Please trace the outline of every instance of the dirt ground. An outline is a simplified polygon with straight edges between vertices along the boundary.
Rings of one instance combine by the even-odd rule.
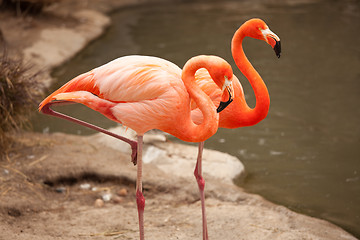
[[[23,132],[14,136],[15,142],[10,150],[6,154],[6,158],[0,162],[0,239],[138,239],[138,224],[135,200],[135,189],[136,169],[130,161],[130,156],[95,140],[93,136],[85,137],[61,134],[46,134]],[[131,4],[138,4],[138,1],[102,1],[101,5],[96,1],[69,1],[65,0],[48,9],[38,17],[27,16],[18,18],[12,13],[5,11],[0,12],[0,28],[4,35],[12,54],[23,57],[27,49],[31,52],[36,70],[43,70],[46,76],[51,68],[71,57],[91,40],[99,36],[108,23],[105,14],[112,9]],[[284,207],[273,204],[256,195],[246,193],[231,183],[206,175],[206,200],[209,234],[210,239],[325,239],[357,239],[338,227],[328,222],[295,213]],[[146,199],[145,216],[145,239],[201,239],[201,211],[197,186],[194,177],[181,176],[162,170],[155,163],[144,164],[144,195]],[[54,54],[59,58],[48,66],[46,62],[47,55],[42,55],[44,51],[34,52],[42,41],[48,48],[49,39],[44,37],[44,31],[58,31],[72,35],[71,29],[84,37],[76,48],[69,48],[68,53]],[[97,14],[86,14],[79,20],[77,12],[85,10],[97,11]],[[60,42],[51,46],[55,49],[61,49],[66,52]],[[88,33],[89,24],[95,29],[92,33]]]
[[[95,141],[92,136],[84,137],[61,134],[45,134],[24,133],[16,136],[17,143],[0,166],[0,239],[138,239],[138,225],[135,198],[135,187],[136,169],[132,164],[128,155]],[[206,202],[210,239],[356,239],[344,231],[328,222],[309,217],[292,212],[284,207],[273,204],[256,195],[246,193],[232,184],[206,176]],[[145,232],[147,239],[201,239],[201,210],[197,187],[193,177],[182,177],[166,173],[150,163],[144,165],[144,195],[146,199],[145,218]],[[105,201],[110,194],[111,200]]]

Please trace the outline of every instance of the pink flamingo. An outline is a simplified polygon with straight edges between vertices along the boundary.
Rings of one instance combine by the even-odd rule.
[[[140,239],[144,240],[144,226],[143,214],[145,206],[145,199],[142,193],[142,146],[144,133],[152,129],[159,129],[169,133],[184,141],[193,142],[203,142],[217,132],[219,118],[217,113],[226,107],[232,100],[233,89],[231,84],[233,75],[230,65],[223,59],[213,56],[198,56],[190,59],[185,65],[182,71],[175,64],[159,58],[146,56],[127,56],[122,57],[74,78],[41,102],[39,109],[43,113],[66,119],[102,132],[127,142],[131,145],[134,151],[132,155],[133,159],[137,157],[136,199],[138,211]],[[81,103],[92,109],[101,113],[110,119],[131,128],[137,132],[137,142],[132,141],[88,123],[54,111],[50,107],[54,105],[63,104],[67,102]],[[195,84],[195,72],[201,68],[206,68],[215,83],[223,93],[223,99],[229,99],[225,102],[221,102],[217,110],[211,99]],[[190,97],[195,102],[204,116],[201,124],[195,124],[191,118]]]
[[[243,50],[242,42],[245,37],[250,37],[264,41],[270,45],[274,50],[279,59],[281,51],[280,39],[276,34],[272,32],[263,20],[259,19],[250,19],[240,26],[233,36],[231,47],[233,57],[237,66],[249,81],[254,91],[256,99],[256,104],[255,108],[251,108],[247,105],[242,87],[235,75],[233,80],[234,94],[234,100],[225,110],[220,113],[219,127],[226,128],[236,128],[255,125],[266,117],[269,109],[270,99],[267,88],[261,77],[246,57]],[[196,82],[205,93],[210,97],[216,105],[221,99],[222,94],[213,83],[208,73],[200,69],[196,74]],[[205,208],[203,203],[205,198],[204,193],[205,182],[201,174],[201,165],[202,153],[204,142],[199,143],[197,167],[194,172],[198,185],[200,193],[200,198],[202,202],[203,230],[203,239],[208,239],[207,234],[207,230]],[[203,121],[203,117],[199,109],[192,110],[192,118],[196,124]]]

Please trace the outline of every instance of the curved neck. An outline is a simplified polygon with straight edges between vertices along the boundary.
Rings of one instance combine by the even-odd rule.
[[[244,75],[248,80],[253,88],[256,99],[256,105],[253,109],[247,106],[248,110],[247,115],[247,121],[246,125],[253,125],[257,123],[265,118],[268,112],[270,103],[270,99],[268,91],[266,86],[261,77],[249,61],[243,51],[242,42],[247,33],[246,25],[242,25],[236,32],[233,37],[231,46],[232,48],[232,54],[234,59],[237,66]]]
[[[195,74],[197,70],[201,68],[210,69],[210,64],[211,60],[205,56],[190,59],[185,65],[183,69],[181,77],[188,92],[190,98],[194,100],[199,108],[203,115],[203,121],[200,125],[195,124],[191,118],[190,111],[190,103],[188,104],[189,108],[185,110],[188,111],[181,116],[182,122],[178,124],[179,131],[177,137],[183,140],[191,142],[200,142],[204,141],[217,132],[218,126],[219,115],[216,111],[216,107],[211,100],[200,88],[195,82]]]

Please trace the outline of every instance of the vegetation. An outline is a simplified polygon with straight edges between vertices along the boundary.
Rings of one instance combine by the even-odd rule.
[[[6,50],[3,50],[2,56],[0,56],[0,150],[1,148],[0,155],[6,154],[6,150],[10,145],[11,140],[10,135],[16,131],[28,125],[30,112],[35,110],[40,97],[40,85],[36,78],[37,74],[31,73],[31,68],[23,64],[21,60],[11,59],[6,52]]]
[[[57,2],[60,0],[0,0],[0,8],[5,8],[10,9],[15,11],[18,16],[22,15],[31,14],[38,14],[42,12],[43,8],[55,2]]]

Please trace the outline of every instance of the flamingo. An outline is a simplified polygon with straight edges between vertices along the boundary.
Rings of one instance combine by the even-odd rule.
[[[232,39],[231,48],[233,57],[237,66],[244,75],[249,81],[254,91],[256,99],[256,105],[253,109],[247,105],[242,87],[236,76],[233,77],[234,98],[233,102],[225,110],[220,113],[219,123],[219,127],[224,128],[236,128],[255,125],[266,117],[269,110],[270,100],[269,94],[266,86],[258,72],[254,68],[245,55],[243,50],[242,43],[244,38],[249,37],[265,41],[268,44],[273,48],[278,58],[280,58],[281,48],[280,38],[276,34],[272,32],[263,20],[257,18],[253,18],[243,23],[235,33]],[[201,69],[196,73],[196,82],[199,86],[213,101],[216,105],[221,100],[222,94],[211,80],[211,76],[205,71]],[[207,228],[204,202],[205,196],[204,194],[205,182],[201,174],[202,153],[205,142],[200,142],[199,147],[197,164],[194,173],[199,189],[202,208],[203,226],[203,239],[207,240]],[[192,118],[196,124],[203,122],[203,115],[193,103]]]
[[[75,122],[128,142],[133,148],[132,158],[136,157],[137,169],[136,192],[136,199],[138,211],[140,240],[144,240],[144,217],[145,199],[142,193],[142,154],[143,134],[152,129],[158,129],[171,134],[182,140],[190,142],[203,142],[217,132],[219,117],[217,113],[224,109],[233,99],[232,79],[233,75],[231,67],[226,61],[218,57],[201,55],[187,61],[182,70],[174,64],[164,59],[148,56],[127,56],[116,59],[104,65],[76,77],[51,94],[40,103],[39,108],[41,112]],[[137,134],[137,141],[132,141],[88,123],[57,112],[51,109],[51,105],[60,105],[69,102],[83,104],[92,109],[101,113],[110,119],[134,130]],[[211,78],[223,93],[223,99],[228,99],[226,102],[222,101],[217,109],[211,100],[195,83],[195,72],[204,67],[209,73]],[[200,124],[195,124],[191,118],[190,97],[194,101],[204,115],[203,120]]]
[[[220,113],[219,127],[224,128],[236,128],[255,125],[266,117],[270,106],[270,97],[266,85],[259,74],[249,61],[244,53],[242,45],[243,40],[245,37],[249,37],[265,41],[268,44],[273,48],[278,58],[280,58],[281,48],[280,38],[276,34],[272,32],[263,20],[256,18],[245,21],[235,33],[232,39],[231,48],[233,57],[237,66],[250,83],[254,91],[256,100],[256,105],[253,109],[247,105],[242,87],[239,80],[234,76],[233,84],[235,97],[233,103],[227,108]],[[208,94],[216,105],[221,99],[221,94],[211,80],[211,78],[208,73],[200,69],[196,74],[196,82],[205,93]],[[192,111],[192,117],[194,121],[198,123],[202,121],[202,115],[198,108]]]

